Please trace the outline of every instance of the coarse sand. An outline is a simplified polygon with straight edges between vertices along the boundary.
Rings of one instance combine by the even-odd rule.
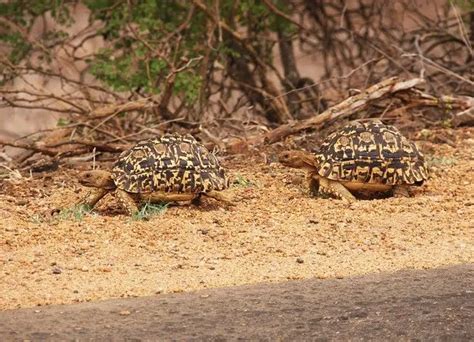
[[[405,269],[427,269],[441,266],[474,262],[474,200],[473,196],[474,140],[472,127],[456,130],[455,142],[416,141],[424,150],[432,170],[431,178],[424,186],[415,189],[413,197],[360,200],[350,205],[340,200],[308,197],[303,171],[285,168],[277,163],[264,163],[263,152],[248,156],[229,156],[222,161],[235,181],[227,193],[235,199],[236,207],[228,207],[206,198],[200,206],[170,206],[162,213],[143,220],[132,219],[124,215],[111,194],[102,200],[94,212],[83,216],[71,211],[52,215],[54,208],[69,208],[88,191],[76,182],[77,170],[63,168],[53,173],[0,180],[0,309],[100,300],[108,298],[145,296],[160,293],[191,291],[206,288],[310,278],[335,278]]]

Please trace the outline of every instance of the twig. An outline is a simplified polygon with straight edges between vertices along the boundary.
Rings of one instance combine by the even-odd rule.
[[[99,151],[104,152],[118,153],[123,151],[123,147],[117,147],[110,145],[102,144],[97,142],[78,139],[72,139],[74,140],[63,141],[58,143],[47,145],[47,147],[51,148],[55,148],[66,145],[74,145],[76,144],[91,147]]]
[[[149,109],[153,108],[156,104],[149,98],[145,98],[136,101],[132,101],[125,103],[117,105],[111,105],[100,107],[94,110],[88,115],[88,119],[97,119],[104,118],[108,116],[114,115],[125,112],[140,110]]]
[[[372,86],[363,92],[354,96],[350,97],[342,102],[330,108],[319,115],[299,122],[281,126],[273,130],[266,134],[264,140],[272,143],[280,140],[287,136],[309,128],[314,127],[335,119],[349,116],[356,112],[361,110],[367,106],[369,102],[382,97],[389,93],[393,93],[402,90],[411,88],[424,82],[424,80],[418,78],[405,81],[400,81],[395,77],[384,80],[384,81]]]
[[[283,125],[264,134],[252,137],[247,140],[247,143],[257,145],[265,143],[274,143],[283,139],[288,136],[310,128],[315,128],[327,122],[337,119],[347,117],[367,107],[370,103],[387,95],[395,93],[404,90],[410,89],[424,82],[424,80],[417,78],[404,81],[400,81],[395,76],[375,84],[359,94],[350,97],[320,114],[311,118]],[[242,145],[241,139],[233,139],[227,144],[228,150],[238,150],[238,148],[234,148],[233,144],[238,145]]]
[[[268,8],[275,14],[278,16],[279,16],[296,26],[302,30],[306,30],[306,28],[301,24],[293,19],[292,17],[281,11],[269,0],[263,0],[263,1]]]
[[[422,55],[414,54],[410,53],[406,53],[401,56],[403,57],[407,57],[411,58],[415,57],[419,57],[431,66],[447,74],[457,78],[462,81],[474,86],[474,82],[442,66],[430,59]]]
[[[300,88],[294,89],[287,92],[283,93],[276,97],[283,97],[293,93],[305,90],[316,87],[325,83],[330,82],[337,79],[347,79],[353,75],[354,73],[368,65],[374,62],[376,62],[380,61],[380,58],[374,58],[353,69],[349,72],[348,73],[341,76],[338,76],[323,80],[322,81],[313,83]]]
[[[35,152],[42,153],[49,156],[56,156],[58,152],[45,148],[40,147],[33,143],[34,144],[28,144],[20,142],[6,141],[2,139],[0,139],[0,145],[14,147],[29,150],[31,150]]]

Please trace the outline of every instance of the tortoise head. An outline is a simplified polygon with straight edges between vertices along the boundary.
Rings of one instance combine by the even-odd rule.
[[[313,170],[318,167],[318,163],[316,157],[312,153],[304,151],[292,150],[288,150],[290,151],[285,151],[280,153],[278,157],[279,162],[285,166],[296,168],[300,168],[304,169]]]
[[[85,186],[90,187],[100,188],[107,189],[112,189],[117,188],[111,176],[110,172],[102,170],[92,170],[90,171],[85,171],[80,173],[78,177],[79,183]]]

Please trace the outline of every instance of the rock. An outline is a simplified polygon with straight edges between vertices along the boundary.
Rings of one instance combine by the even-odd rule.
[[[62,271],[59,267],[55,267],[52,269],[52,273],[55,274],[61,274],[62,272]]]

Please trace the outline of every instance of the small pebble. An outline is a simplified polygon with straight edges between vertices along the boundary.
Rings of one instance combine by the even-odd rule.
[[[15,203],[18,205],[22,206],[28,204],[28,201],[25,199],[20,199]]]
[[[119,312],[119,315],[123,316],[127,316],[131,314],[131,312],[127,310],[123,310]]]
[[[61,274],[62,272],[62,271],[59,267],[55,267],[52,269],[52,273],[55,274]]]
[[[304,263],[304,260],[302,258],[298,258],[296,259],[297,263],[301,263],[300,264]]]

